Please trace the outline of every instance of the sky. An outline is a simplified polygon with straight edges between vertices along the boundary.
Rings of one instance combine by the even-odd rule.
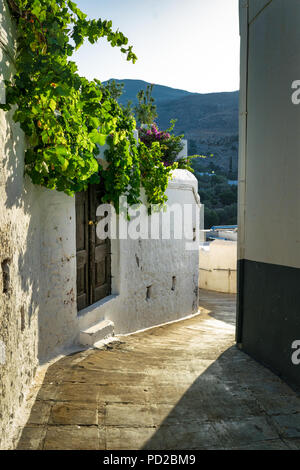
[[[117,47],[113,48],[106,43],[105,39],[100,39],[97,44],[92,45],[87,42],[76,52],[74,59],[78,66],[80,74],[90,79],[96,78],[104,81],[111,78],[122,79],[136,79],[186,90],[191,92],[206,93],[237,90],[239,86],[239,35],[238,0],[75,0],[80,9],[86,13],[89,18],[99,18],[112,20],[114,29],[118,29],[124,33],[138,58],[136,63],[127,62],[124,56]]]

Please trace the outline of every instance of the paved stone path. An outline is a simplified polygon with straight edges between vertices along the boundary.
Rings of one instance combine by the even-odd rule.
[[[235,297],[230,295],[201,292],[200,315],[186,320],[125,337],[101,350],[88,350],[65,357],[49,367],[39,390],[27,424],[23,431],[19,444],[19,449],[194,449],[300,449],[300,398],[288,386],[266,369],[237,349],[234,344]]]

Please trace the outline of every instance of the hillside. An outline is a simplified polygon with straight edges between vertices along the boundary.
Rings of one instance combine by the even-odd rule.
[[[137,102],[137,98],[136,96],[139,90],[144,89],[144,91],[149,83],[141,80],[131,80],[127,79],[121,80],[113,79],[117,83],[124,83],[123,95],[120,97],[119,102],[125,105],[129,100],[136,104]],[[161,85],[157,85],[155,84],[152,95],[156,102],[157,103],[164,101],[167,101],[180,98],[191,94],[190,92]]]
[[[160,128],[164,129],[168,128],[171,119],[177,119],[175,130],[177,134],[183,133],[188,141],[189,154],[200,154],[207,155],[214,154],[214,157],[206,160],[200,159],[194,163],[196,168],[203,170],[208,164],[212,169],[218,167],[225,173],[235,177],[237,172],[238,150],[238,92],[227,92],[204,94],[190,92],[156,84],[153,89],[153,95],[157,107],[158,117],[157,122]],[[137,101],[136,96],[139,90],[146,89],[148,83],[144,81],[123,79],[125,80],[114,80],[118,83],[124,83],[124,91],[119,100],[121,104],[125,104],[130,100],[136,105]]]

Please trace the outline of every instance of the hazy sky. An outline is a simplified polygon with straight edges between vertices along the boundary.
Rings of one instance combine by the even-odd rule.
[[[80,74],[92,79],[97,78],[103,81],[112,78],[122,79],[127,78],[144,80],[150,82],[201,93],[236,90],[239,86],[239,45],[238,0],[77,0],[78,6],[91,18],[112,19],[114,29],[119,28],[128,38],[138,58],[136,64],[129,63],[118,49],[108,46],[103,38],[95,45],[85,43],[76,54],[75,60],[78,65]]]

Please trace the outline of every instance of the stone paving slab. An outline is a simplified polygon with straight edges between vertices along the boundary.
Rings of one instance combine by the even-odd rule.
[[[48,426],[43,447],[44,450],[61,450],[63,445],[63,449],[70,450],[84,449],[87,450],[104,450],[103,445],[101,448],[101,442],[106,442],[103,435],[101,440],[100,429],[98,426],[91,426],[68,425],[64,426]]]
[[[42,382],[36,384],[37,396],[18,445],[18,449],[83,449],[112,450],[149,449],[153,450],[210,449],[268,449],[273,450],[300,449],[300,396],[276,376],[234,346],[235,299],[233,295],[212,293],[200,291],[200,314],[192,318],[131,335],[98,349],[83,351],[63,358],[50,366]]]
[[[283,439],[283,442],[287,445],[289,449],[294,450],[300,450],[300,439]]]

